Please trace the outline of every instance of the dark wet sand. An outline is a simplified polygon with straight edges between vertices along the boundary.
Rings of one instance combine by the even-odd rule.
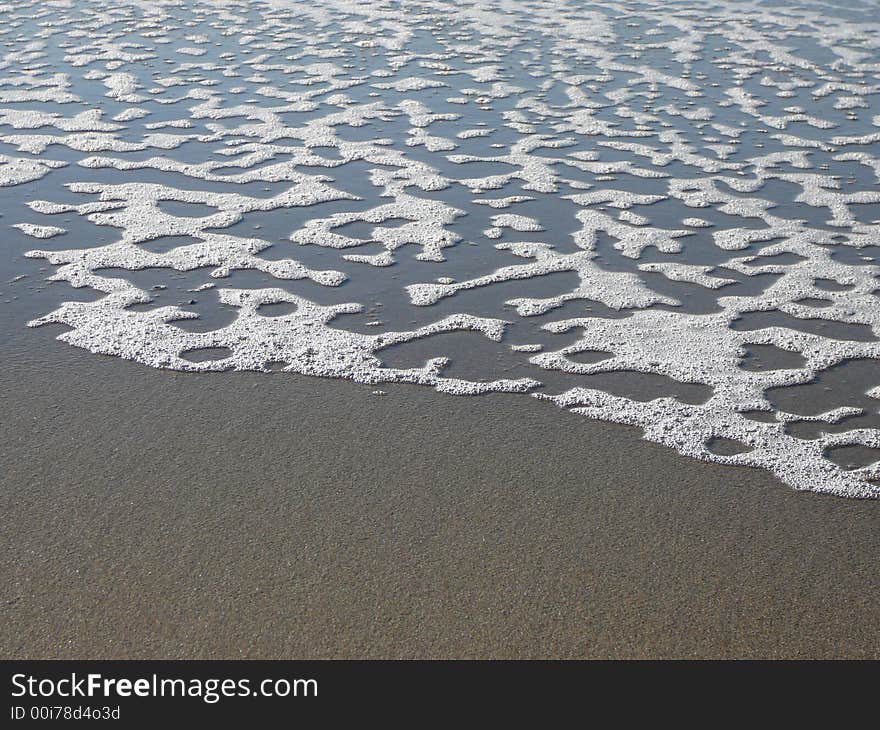
[[[2,372],[2,572],[4,608],[0,644],[4,658],[600,657],[880,657],[880,519],[880,502],[860,502],[791,491],[763,472],[696,463],[640,439],[635,430],[589,421],[519,396],[457,398],[411,387],[383,387],[388,396],[373,396],[371,387],[285,375],[169,373],[89,354],[54,341],[48,329],[7,340]]]

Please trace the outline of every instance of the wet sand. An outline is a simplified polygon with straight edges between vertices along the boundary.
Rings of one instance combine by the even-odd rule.
[[[367,386],[278,374],[189,374],[161,371],[80,351],[55,341],[45,328],[7,338],[0,386],[4,394],[0,432],[4,470],[0,564],[5,591],[0,650],[6,658],[641,657],[880,657],[879,504],[791,491],[762,471],[698,463],[639,439],[636,430],[565,415],[550,403],[524,403],[521,395],[456,398],[421,388],[383,386],[384,398]]]

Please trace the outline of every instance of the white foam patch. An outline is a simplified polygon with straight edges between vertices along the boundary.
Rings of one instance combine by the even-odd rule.
[[[5,155],[0,155],[0,187],[13,186],[34,181],[46,176],[53,169],[65,166],[67,162],[45,159],[41,160],[13,157]]]
[[[47,239],[66,233],[65,229],[58,227],[23,223],[12,226],[32,237],[42,239]]]

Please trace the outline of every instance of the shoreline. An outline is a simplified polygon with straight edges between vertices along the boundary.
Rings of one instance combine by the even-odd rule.
[[[17,337],[7,344],[9,367],[0,375],[7,398],[2,428],[9,489],[3,493],[4,535],[3,570],[8,606],[0,646],[7,658],[491,658],[880,657],[880,612],[877,598],[880,503],[794,492],[760,470],[700,463],[640,439],[638,430],[567,415],[552,405],[499,395],[459,398],[416,387],[382,386],[388,396],[373,396],[371,386],[279,374],[233,373],[207,375],[161,371],[88,353],[39,336],[24,351]]]

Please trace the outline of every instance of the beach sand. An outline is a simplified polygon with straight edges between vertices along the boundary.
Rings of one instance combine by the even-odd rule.
[[[439,658],[880,657],[879,503],[793,492],[762,471],[699,463],[640,439],[636,430],[565,414],[553,405],[516,396],[451,397],[424,388],[383,386],[384,398],[368,386],[281,374],[187,374],[155,370],[78,350],[52,340],[58,329],[45,328],[6,339],[2,387],[2,572],[4,603],[0,648],[6,658]]]

